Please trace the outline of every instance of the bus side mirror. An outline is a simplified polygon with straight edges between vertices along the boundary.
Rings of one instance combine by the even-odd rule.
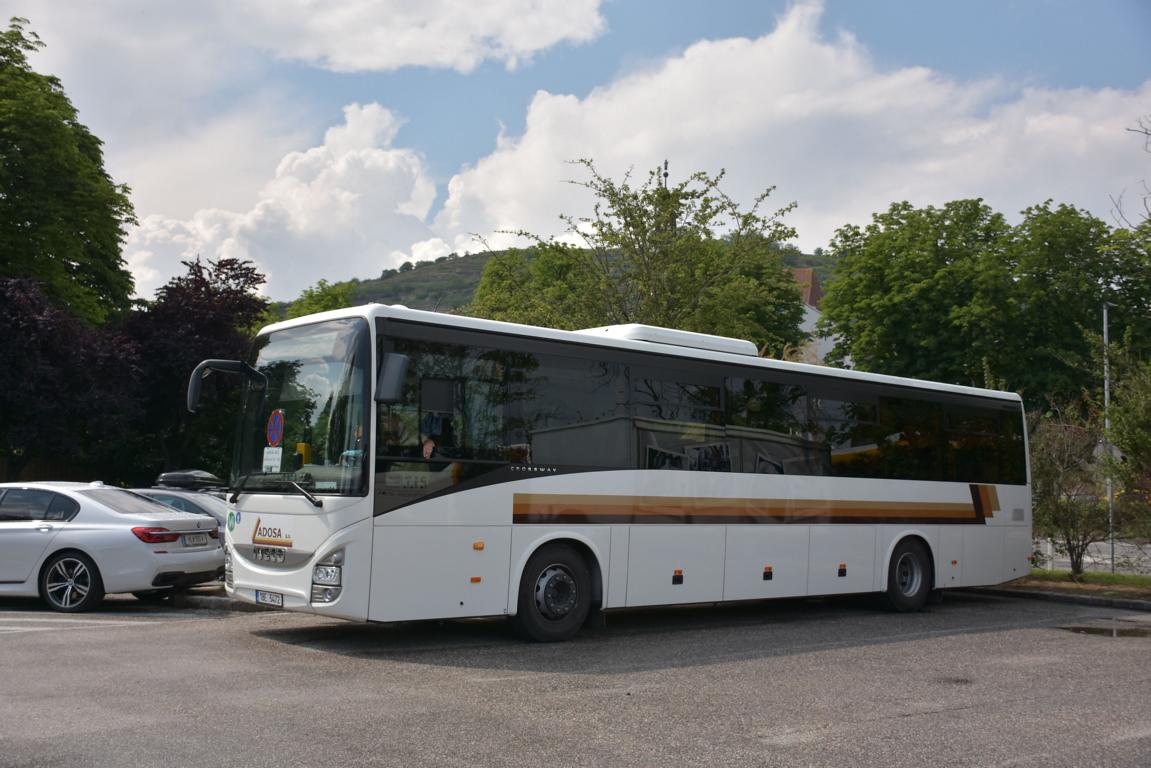
[[[384,357],[376,386],[375,401],[382,404],[393,404],[398,402],[402,399],[403,389],[410,357],[399,353],[387,353]]]
[[[194,371],[189,380],[186,397],[186,407],[189,412],[194,413],[198,410],[201,394],[202,379],[210,372],[210,368],[201,363]]]
[[[189,412],[195,413],[198,409],[201,393],[202,380],[213,371],[218,371],[243,374],[251,381],[254,389],[264,389],[267,385],[267,379],[265,375],[246,363],[239,361],[211,359],[202,362],[195,368],[189,379],[186,404]]]

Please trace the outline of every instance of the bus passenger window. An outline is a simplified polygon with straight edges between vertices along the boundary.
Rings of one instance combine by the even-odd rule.
[[[446,455],[458,446],[454,426],[457,381],[449,379],[425,378],[420,381],[420,442],[423,459],[431,459],[433,454]]]
[[[733,462],[738,471],[747,473],[813,475],[822,474],[823,461],[820,446],[807,436],[806,393],[802,387],[778,382],[753,379],[731,378],[726,381],[726,435],[734,453]]]

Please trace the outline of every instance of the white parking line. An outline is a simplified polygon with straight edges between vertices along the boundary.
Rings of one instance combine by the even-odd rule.
[[[139,620],[87,619],[81,619],[64,617],[46,616],[12,617],[8,617],[0,616],[0,621],[7,622],[29,622],[52,623],[100,624],[119,625],[146,623]]]
[[[44,616],[24,617],[4,616],[0,615],[0,634],[36,632],[55,632],[103,627],[117,627],[147,625],[166,623],[164,619],[134,620],[94,619],[81,619],[66,617]]]

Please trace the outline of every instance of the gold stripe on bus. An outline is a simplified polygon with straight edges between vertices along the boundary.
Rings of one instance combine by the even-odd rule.
[[[516,519],[579,517],[705,517],[739,517],[793,519],[818,517],[836,519],[867,519],[968,520],[976,523],[979,519],[974,504],[968,503],[786,499],[714,498],[600,495],[543,494],[513,494],[513,513]]]
[[[291,548],[293,543],[293,539],[281,539],[261,537],[253,537],[252,541],[253,545],[277,546],[282,547]]]
[[[1000,510],[998,496],[996,486],[988,485],[979,485],[979,489],[983,502],[984,517],[989,518],[993,517],[994,512]]]

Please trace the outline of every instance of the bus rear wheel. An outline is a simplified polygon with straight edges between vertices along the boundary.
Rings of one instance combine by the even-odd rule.
[[[890,559],[886,597],[888,603],[893,610],[900,612],[910,612],[922,610],[927,600],[932,587],[932,573],[930,557],[926,549],[919,541],[912,539],[904,539],[896,547]]]
[[[532,555],[524,569],[519,588],[517,613],[514,618],[516,629],[525,638],[539,642],[553,642],[571,639],[585,622],[590,608],[591,590],[591,575],[584,558],[568,544],[556,543],[543,546]]]

